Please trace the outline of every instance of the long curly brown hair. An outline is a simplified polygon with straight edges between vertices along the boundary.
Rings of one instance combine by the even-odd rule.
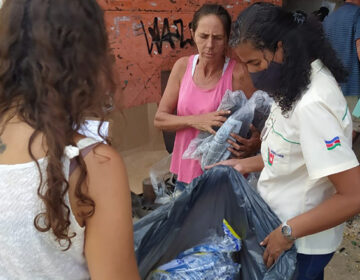
[[[52,231],[59,243],[67,249],[71,246],[71,238],[75,235],[69,231],[70,219],[70,210],[64,198],[69,188],[69,184],[63,171],[62,159],[65,146],[74,144],[75,133],[89,116],[104,120],[105,114],[104,107],[114,87],[107,35],[102,11],[95,0],[6,0],[0,12],[0,123],[6,123],[14,114],[35,129],[28,143],[28,152],[37,165],[41,182],[38,189],[38,194],[45,206],[45,211],[34,217],[34,224],[37,230],[43,232]],[[75,194],[81,205],[89,207],[90,211],[81,214],[86,218],[94,213],[95,203],[86,193],[85,179],[87,175],[86,167],[81,154],[77,159],[81,174],[75,188]],[[47,147],[47,163],[46,175],[44,180],[39,165],[32,152],[32,142],[39,133],[44,135]]]

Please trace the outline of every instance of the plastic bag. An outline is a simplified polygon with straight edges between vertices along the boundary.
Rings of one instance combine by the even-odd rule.
[[[172,199],[172,195],[174,190],[173,174],[169,172],[171,160],[171,155],[168,155],[155,164],[150,168],[149,175],[156,197],[155,202],[157,204],[166,204]]]
[[[185,251],[177,256],[175,260],[170,261],[170,262],[159,267],[153,272],[149,276],[148,280],[170,280],[174,279],[181,280],[199,280],[222,279],[235,279],[238,277],[241,264],[235,263],[232,257],[232,253],[240,250],[241,246],[241,242],[240,238],[233,230],[226,220],[223,221],[224,236],[222,237],[214,234],[203,243]]]
[[[267,269],[263,262],[264,247],[258,245],[266,236],[282,223],[255,190],[251,187],[243,176],[231,167],[223,166],[216,166],[194,180],[184,192],[173,202],[162,206],[134,224],[134,234],[135,248],[140,275],[144,279],[154,269],[174,259],[182,252],[199,244],[215,232],[219,237],[223,235],[222,222],[225,218],[242,239],[242,248],[239,253],[239,260],[241,264],[240,277],[246,280],[285,280],[292,279],[296,264],[296,250],[294,246],[289,250],[283,253],[278,260],[271,268]]]
[[[235,141],[229,134],[234,133],[246,138],[249,136],[250,126],[252,122],[256,128],[261,131],[269,114],[271,105],[273,101],[266,92],[260,91],[255,92],[249,100],[242,91],[237,91],[233,92],[228,90],[225,94],[219,107],[218,110],[231,110],[233,113],[218,130],[214,136],[206,132],[202,132],[194,139],[190,143],[183,155],[183,159],[195,159],[199,160],[203,171],[205,166],[210,165],[229,158],[232,154],[227,148],[231,146],[227,141],[229,138]]]

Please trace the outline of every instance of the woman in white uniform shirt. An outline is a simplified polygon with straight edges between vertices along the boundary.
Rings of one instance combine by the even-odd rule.
[[[234,25],[232,37],[230,42],[239,58],[246,64],[253,80],[255,87],[269,92],[276,101],[262,133],[262,143],[261,156],[244,159],[232,159],[219,164],[231,165],[243,174],[262,170],[258,185],[258,192],[278,216],[283,223],[264,240],[261,245],[265,246],[264,261],[268,267],[274,263],[282,252],[290,248],[295,242],[298,252],[299,279],[323,279],[323,271],[342,239],[342,223],[360,211],[360,170],[358,162],[351,148],[351,137],[352,125],[346,102],[337,83],[346,79],[346,72],[325,38],[320,24],[302,13],[293,14],[285,11],[280,7],[266,3],[258,3],[251,6],[241,13]]]

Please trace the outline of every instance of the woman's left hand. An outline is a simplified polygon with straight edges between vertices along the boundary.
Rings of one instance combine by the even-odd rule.
[[[278,227],[278,228],[271,232],[260,244],[262,246],[266,247],[263,256],[264,263],[268,268],[272,266],[283,252],[290,249],[293,245],[295,241],[288,239],[282,235],[281,231],[281,227]]]

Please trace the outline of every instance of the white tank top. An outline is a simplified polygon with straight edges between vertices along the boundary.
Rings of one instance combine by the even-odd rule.
[[[52,279],[62,280],[85,279],[90,278],[84,254],[84,227],[79,226],[71,210],[69,233],[76,233],[76,237],[72,238],[72,244],[69,250],[63,251],[52,232],[41,233],[34,226],[34,218],[43,209],[43,204],[37,194],[39,182],[39,174],[35,162],[9,165],[0,165],[0,280],[35,279],[39,280]],[[63,169],[67,180],[69,176],[70,160],[78,155],[79,150],[98,142],[90,138],[84,138],[78,142],[77,147],[69,146],[65,148],[63,160]],[[45,182],[46,174],[47,158],[43,158],[38,160]],[[70,207],[68,195],[66,193],[66,203]]]

